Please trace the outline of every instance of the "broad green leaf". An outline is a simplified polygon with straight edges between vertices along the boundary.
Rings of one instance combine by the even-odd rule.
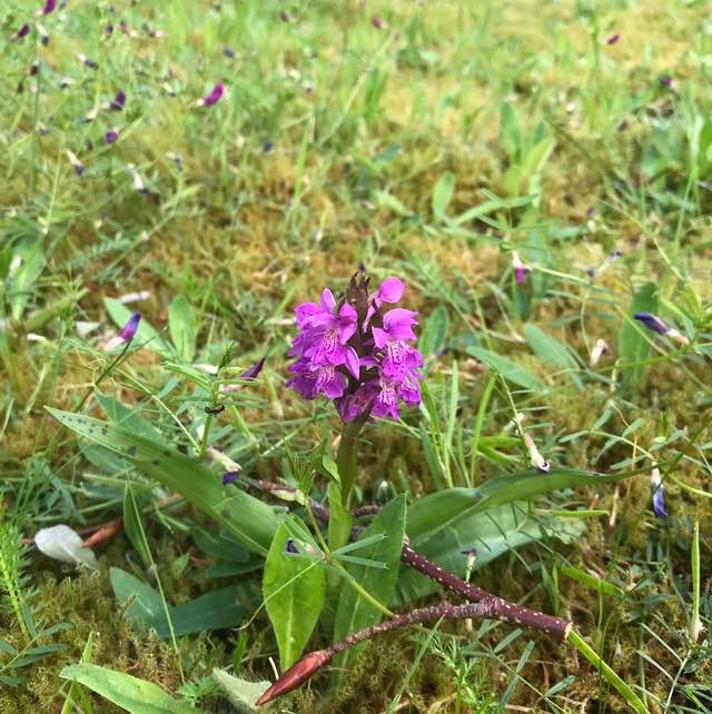
[[[531,348],[544,365],[552,367],[553,371],[566,370],[569,376],[577,387],[582,388],[582,382],[577,373],[579,365],[567,347],[554,338],[548,335],[535,325],[527,324],[524,328],[524,333]]]
[[[132,714],[196,714],[200,711],[175,699],[157,685],[127,674],[89,663],[66,666],[60,673],[60,677],[83,685]]]
[[[153,439],[156,441],[161,441],[161,434],[150,421],[141,416],[136,409],[125,405],[111,397],[96,393],[95,397],[111,422],[135,434]]]
[[[427,357],[438,353],[445,345],[449,328],[449,318],[447,309],[443,306],[438,306],[427,319],[421,334],[418,347],[422,354]]]
[[[650,282],[641,286],[634,296],[631,306],[628,313],[629,319],[625,320],[620,329],[618,338],[619,346],[619,358],[622,364],[621,368],[624,384],[628,387],[635,385],[641,378],[645,370],[645,361],[650,357],[651,347],[649,338],[645,333],[645,328],[640,325],[632,318],[636,312],[645,312],[656,313],[658,305],[657,287],[655,283]]]
[[[240,712],[247,714],[255,710],[255,703],[270,686],[270,682],[264,681],[257,681],[257,682],[245,680],[235,677],[224,670],[215,668],[212,673],[213,677],[229,700],[234,707]]]
[[[433,560],[446,569],[460,574],[465,572],[467,556],[461,551],[475,547],[477,554],[474,568],[478,569],[505,553],[546,537],[555,537],[567,543],[581,535],[585,528],[585,521],[551,517],[536,517],[529,512],[526,503],[518,502],[497,506],[459,520],[452,525],[430,534],[412,540],[413,547],[420,553]],[[398,584],[396,601],[400,605],[427,596],[441,588],[438,584],[411,569],[403,569]]]
[[[195,353],[198,328],[197,319],[192,305],[183,295],[174,297],[169,307],[168,324],[172,342],[181,358],[187,362],[192,362]]]
[[[484,363],[490,368],[498,372],[506,379],[520,386],[531,390],[542,389],[544,386],[540,380],[518,364],[511,360],[487,349],[476,346],[471,346],[467,348],[467,353]]]
[[[266,609],[273,627],[278,646],[282,672],[291,666],[300,656],[315,627],[324,604],[325,596],[325,573],[318,560],[286,553],[287,540],[294,539],[296,547],[301,551],[304,544],[316,547],[313,537],[298,518],[289,515],[277,530],[265,562],[263,580],[263,593]]]
[[[359,565],[348,567],[349,572],[356,582],[376,600],[386,608],[391,600],[397,582],[404,535],[406,504],[405,495],[400,495],[385,506],[364,531],[362,538],[368,538],[382,533],[385,537],[358,551],[360,557],[386,564],[386,570]],[[349,583],[345,582],[342,588],[335,619],[334,640],[339,642],[352,632],[377,624],[382,618],[383,612],[360,595]],[[339,666],[345,668],[349,660],[359,648],[350,648],[338,658]]]
[[[42,240],[37,238],[20,242],[14,253],[14,261],[10,264],[18,266],[8,271],[5,289],[5,296],[9,302],[11,317],[16,321],[20,319],[32,296],[34,284],[43,271],[46,261]]]
[[[126,612],[126,617],[131,620],[143,623],[146,627],[155,629],[159,637],[165,639],[170,637],[169,617],[175,635],[178,636],[234,627],[240,623],[244,614],[244,609],[237,599],[236,587],[227,587],[212,591],[181,605],[169,607],[167,613],[158,592],[131,574],[118,568],[110,568],[110,577],[113,589],[118,600],[123,603],[132,602]]]
[[[496,506],[513,502],[527,500],[536,496],[564,489],[585,486],[599,487],[601,484],[619,481],[641,472],[637,471],[614,474],[604,474],[567,469],[555,469],[546,474],[533,471],[513,474],[490,479],[481,486],[476,488],[457,487],[438,491],[419,499],[408,508],[407,523],[407,533],[413,539],[428,533],[432,533],[449,526],[462,519]]]
[[[140,321],[135,340],[137,344],[145,344],[146,348],[156,352],[166,358],[171,358],[175,356],[173,349],[161,338],[159,334],[147,321],[145,317]],[[107,311],[118,327],[123,327],[131,316],[132,312],[129,308],[117,300],[110,298],[105,298],[104,303]]]
[[[109,423],[91,417],[62,411],[47,407],[48,411],[63,425],[80,435],[123,456],[133,465],[168,488],[180,494],[242,542],[249,550],[264,556],[267,552],[278,524],[278,518],[271,508],[257,499],[238,489],[224,487],[219,477],[204,464],[173,449]]]
[[[433,190],[432,205],[433,214],[436,220],[441,221],[446,220],[446,211],[452,199],[455,185],[455,175],[451,172],[445,172],[440,177]]]

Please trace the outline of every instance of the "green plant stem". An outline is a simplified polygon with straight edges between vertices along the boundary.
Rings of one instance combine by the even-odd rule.
[[[342,502],[345,508],[350,508],[351,496],[356,473],[357,460],[356,457],[356,451],[359,434],[363,426],[363,421],[359,420],[354,422],[344,424],[344,428],[341,437],[336,459],[340,481]]]
[[[650,714],[649,710],[642,700],[638,697],[628,684],[623,681],[616,673],[592,648],[574,628],[567,635],[566,640],[569,644],[579,651],[590,663],[595,666],[606,681],[617,690],[631,708],[640,714]]]

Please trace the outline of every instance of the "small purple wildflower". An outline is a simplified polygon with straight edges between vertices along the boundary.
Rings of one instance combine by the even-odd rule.
[[[221,83],[217,83],[213,88],[206,96],[198,100],[197,105],[200,106],[213,106],[222,98],[225,92],[225,85]]]
[[[525,282],[527,273],[529,272],[530,268],[525,265],[521,260],[517,250],[512,251],[512,265],[514,272],[515,280],[517,284],[521,285]]]
[[[674,91],[674,80],[672,76],[668,75],[663,75],[659,81],[662,86],[666,88]]]
[[[607,46],[612,46],[616,44],[620,41],[621,37],[620,33],[615,33],[608,38],[606,42]]]
[[[40,13],[42,15],[48,15],[52,13],[56,8],[56,0],[46,0],[45,4]]]
[[[23,38],[29,34],[31,29],[30,24],[24,23],[15,34],[14,38],[18,40]]]
[[[234,483],[238,479],[239,473],[238,471],[228,471],[223,475],[222,480],[223,485],[228,485]]]
[[[121,330],[118,335],[123,342],[130,342],[135,337],[141,318],[141,313],[136,312],[131,315],[128,321]]]
[[[66,155],[77,176],[82,176],[84,170],[84,166],[77,156],[72,150],[66,149]]]
[[[110,144],[115,143],[118,139],[120,135],[120,128],[115,127],[105,133],[105,143]]]
[[[223,50],[223,56],[224,56],[229,59],[234,59],[236,55],[235,54],[234,50],[230,49],[232,48],[225,47]]]
[[[417,339],[413,328],[417,323],[417,313],[399,307],[382,312],[383,304],[399,302],[406,285],[397,278],[389,278],[373,293],[369,294],[368,287],[369,280],[362,274],[353,277],[343,298],[338,301],[330,290],[324,289],[319,304],[309,302],[298,305],[295,311],[298,330],[289,354],[297,360],[288,368],[292,376],[286,384],[308,399],[323,395],[334,401],[342,421],[349,422],[370,416],[398,419],[400,402],[414,406],[419,404],[421,397],[419,383],[422,376],[417,370],[423,365],[423,357],[413,344]]]
[[[285,552],[292,555],[300,553],[293,539],[290,538],[286,540],[285,547]]]
[[[261,372],[265,362],[265,358],[263,357],[257,361],[254,365],[240,374],[238,378],[241,380],[250,380],[256,378]]]
[[[639,312],[634,314],[634,318],[642,323],[650,330],[662,335],[675,342],[682,345],[689,345],[691,340],[686,336],[676,329],[668,325],[661,319],[657,316],[647,312]]]
[[[109,103],[108,108],[112,111],[123,111],[126,101],[126,95],[123,90],[119,90],[112,101]]]
[[[660,473],[658,468],[654,467],[652,470],[650,480],[653,491],[652,494],[652,504],[655,515],[659,518],[667,517],[668,513],[665,506],[663,485]]]

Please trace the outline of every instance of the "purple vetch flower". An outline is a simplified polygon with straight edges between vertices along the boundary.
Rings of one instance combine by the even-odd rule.
[[[56,8],[56,0],[46,0],[46,1],[43,7],[39,12],[40,15],[48,15],[52,13]]]
[[[65,152],[70,164],[73,168],[76,175],[81,176],[84,171],[84,166],[75,153],[68,149]]]
[[[112,111],[123,111],[126,101],[126,95],[123,90],[119,90],[112,101],[108,103],[107,108]]]
[[[98,63],[90,59],[83,54],[79,53],[76,58],[85,66],[96,71],[99,67]]]
[[[672,76],[668,75],[663,75],[665,76],[660,77],[659,81],[662,86],[670,89],[674,89],[674,80]]]
[[[225,92],[225,85],[222,83],[217,83],[208,94],[196,102],[196,106],[211,106],[217,104],[223,96]]]
[[[136,312],[131,315],[128,321],[123,327],[119,333],[119,338],[124,342],[130,342],[135,336],[142,316],[140,312]]]
[[[689,345],[689,339],[676,329],[666,324],[662,319],[655,315],[647,312],[637,312],[633,317],[644,324],[650,330],[667,337],[673,341],[683,345]]]
[[[515,280],[517,284],[521,285],[525,282],[527,274],[531,269],[522,262],[517,251],[513,249],[512,254],[512,265],[514,272]]]
[[[222,481],[223,485],[228,485],[233,483],[238,480],[239,475],[239,471],[229,471],[223,474]]]
[[[238,379],[243,380],[250,380],[256,378],[261,372],[265,362],[265,358],[263,357],[256,362],[253,366],[249,368],[239,375]]]
[[[333,401],[343,422],[351,422],[371,416],[398,419],[400,403],[417,406],[421,398],[419,383],[422,376],[417,370],[423,365],[423,358],[413,344],[416,340],[417,313],[399,307],[381,313],[382,304],[397,302],[403,295],[405,284],[397,278],[389,278],[373,293],[369,294],[368,281],[362,271],[353,277],[344,296],[337,301],[332,292],[326,288],[322,293],[319,304],[309,302],[298,305],[295,310],[298,333],[293,340],[289,354],[297,360],[288,368],[292,375],[286,384],[310,400],[322,394]]]
[[[610,347],[605,339],[599,338],[594,345],[593,349],[591,351],[589,364],[592,368],[597,366],[602,356],[610,351]]]
[[[612,46],[618,43],[622,36],[618,33],[616,33],[607,38],[606,44],[609,46]]]
[[[25,23],[18,30],[15,34],[13,39],[18,40],[23,38],[30,33],[31,28],[29,24]]]
[[[665,506],[663,485],[660,473],[658,468],[654,467],[652,470],[650,479],[652,491],[652,504],[655,515],[660,518],[666,517],[668,514]]]
[[[115,143],[118,139],[120,135],[120,128],[115,127],[105,133],[105,143],[110,144]]]

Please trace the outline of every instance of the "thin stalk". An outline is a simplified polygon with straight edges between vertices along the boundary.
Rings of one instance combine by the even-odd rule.
[[[691,551],[691,569],[693,592],[692,614],[690,624],[690,630],[689,635],[693,644],[696,643],[703,629],[702,623],[699,616],[700,610],[700,557],[699,534],[699,521],[695,521],[693,528],[693,537]]]
[[[357,421],[344,424],[344,428],[342,433],[336,460],[340,480],[341,490],[341,496],[343,505],[348,508],[350,504],[352,491],[356,473],[357,464],[356,451],[359,434],[363,425],[363,421]]]
[[[592,648],[575,629],[571,629],[566,638],[566,642],[579,651],[599,672],[609,684],[617,690],[634,711],[638,712],[638,714],[650,714],[649,710],[642,700],[638,697],[628,684],[623,681],[616,673]]]
[[[404,627],[442,619],[451,620],[492,617],[491,601],[461,605],[454,605],[447,603],[413,610],[370,627],[354,632],[341,641],[321,650],[315,651],[307,654],[280,676],[278,680],[261,696],[256,705],[261,706],[289,692],[298,687],[310,678],[336,655],[364,641],[369,640],[376,636]]]

